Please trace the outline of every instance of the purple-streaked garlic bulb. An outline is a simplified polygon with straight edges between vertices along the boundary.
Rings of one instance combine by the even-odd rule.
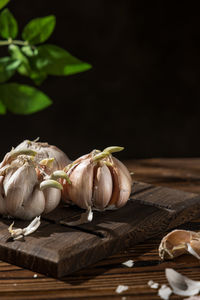
[[[131,191],[132,179],[128,170],[125,165],[112,155],[111,153],[123,150],[123,147],[113,146],[105,149],[102,152],[98,150],[94,150],[90,153],[82,156],[67,166],[66,166],[64,170],[69,178],[69,180],[63,179],[62,182],[63,186],[62,195],[63,200],[70,203],[71,202],[84,209],[88,210],[92,208],[100,210],[120,208],[125,205],[129,198]]]
[[[23,151],[24,154],[28,154],[35,153],[35,161],[39,163],[41,160],[53,158],[53,161],[51,167],[51,171],[57,170],[61,170],[62,169],[71,162],[70,160],[64,152],[55,146],[54,145],[50,145],[47,143],[37,142],[37,140],[33,141],[28,140],[24,140],[23,142],[6,154],[1,164],[0,163],[0,168],[7,164],[8,163],[12,160],[13,160],[13,156],[16,156]]]
[[[51,156],[51,158],[45,158],[39,161],[39,153],[35,150],[19,147],[18,149],[14,149],[7,153],[1,165],[0,172],[0,214],[29,220],[44,213],[47,213],[53,210],[60,202],[62,185],[56,180],[60,178],[67,178],[66,173],[58,170],[54,171],[54,167],[53,165],[55,158]]]

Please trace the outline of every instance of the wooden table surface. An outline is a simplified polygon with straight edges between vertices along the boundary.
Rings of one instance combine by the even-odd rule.
[[[106,259],[88,268],[75,273],[59,280],[29,271],[13,265],[0,261],[0,299],[81,299],[105,299],[119,299],[123,300],[138,299],[161,299],[157,294],[157,290],[151,288],[146,284],[150,279],[161,284],[167,284],[164,272],[167,267],[173,268],[192,279],[200,280],[200,265],[198,260],[192,256],[186,255],[167,262],[160,262],[158,254],[158,246],[162,237],[156,237]],[[161,159],[130,160],[125,162],[130,171],[133,171],[135,180],[169,187],[191,192],[200,193],[200,158],[186,159]],[[200,218],[184,225],[182,228],[196,231],[200,230]],[[115,291],[118,285],[125,285],[129,287],[128,290],[118,294]],[[123,265],[122,263],[130,259],[134,261],[134,266],[130,268]],[[184,299],[179,296],[173,296],[169,299]]]

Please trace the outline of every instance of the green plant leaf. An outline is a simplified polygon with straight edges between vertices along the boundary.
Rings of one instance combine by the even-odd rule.
[[[34,48],[30,46],[24,46],[20,48],[22,49],[21,50],[25,55],[29,57],[35,56],[39,53],[38,52],[37,48]]]
[[[49,44],[45,44],[47,45],[42,45],[38,47],[38,55],[35,59],[35,63],[37,68],[43,70],[47,73],[51,75],[58,75],[56,76],[63,75],[70,75],[74,74],[88,70],[92,67],[91,65],[76,58],[70,54],[70,53],[63,49],[57,46]]]
[[[30,78],[33,80],[36,85],[41,85],[44,80],[46,79],[47,75],[46,73],[39,70],[32,70],[31,75],[30,73]]]
[[[6,112],[6,108],[2,101],[0,99],[0,114],[5,114]]]
[[[52,102],[49,97],[42,92],[37,89],[27,85],[23,85],[15,83],[7,83],[9,84],[4,84],[0,85],[0,94],[1,100],[10,112],[17,114],[31,114],[41,110],[47,107],[52,104]]]
[[[0,9],[1,9],[5,6],[7,5],[10,0],[0,0]]]
[[[37,44],[45,42],[50,36],[52,33],[55,27],[56,21],[56,19],[54,15],[50,15],[42,18],[37,18],[30,21],[25,27],[22,33],[22,38],[27,41],[29,41],[29,43],[34,45]]]
[[[19,60],[13,59],[10,57],[4,57],[0,58],[0,83],[7,81],[10,78],[14,75],[15,71],[19,66],[21,62]]]
[[[7,8],[3,10],[0,15],[0,34],[2,37],[6,39],[10,38],[15,39],[18,33],[18,25],[16,20],[11,12]]]
[[[21,63],[17,70],[21,75],[28,76],[31,72],[31,70],[28,58],[23,54],[20,48],[16,45],[10,45],[9,47],[9,51],[11,55],[12,58],[20,61]]]
[[[32,63],[31,65],[31,57],[27,57],[27,56],[23,54],[22,50],[23,46],[21,49],[16,45],[10,45],[9,48],[10,53],[12,58],[15,59],[19,60],[21,63],[17,69],[18,72],[22,75],[29,77],[33,80],[36,85],[40,85],[45,79],[47,76],[46,72],[45,72],[42,70],[37,69]],[[27,48],[25,52],[31,50]],[[33,52],[35,50],[34,48]]]

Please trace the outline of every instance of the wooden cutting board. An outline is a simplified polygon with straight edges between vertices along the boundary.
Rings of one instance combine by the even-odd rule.
[[[8,227],[12,221],[7,219],[0,219],[0,259],[13,264],[55,277],[61,277],[88,266],[102,259],[147,239],[165,232],[199,216],[200,216],[200,195],[195,194],[158,186],[138,182],[134,182],[131,198],[123,208],[114,211],[94,212],[94,219],[91,223],[73,227],[63,225],[58,222],[69,222],[78,219],[83,211],[76,207],[69,207],[59,206],[54,212],[44,216],[41,225],[37,231],[23,240],[11,241],[9,238]],[[25,227],[28,223],[24,221],[15,221],[15,227]]]

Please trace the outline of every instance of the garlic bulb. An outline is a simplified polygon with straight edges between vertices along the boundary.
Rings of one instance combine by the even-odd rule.
[[[1,168],[8,163],[14,158],[12,157],[18,156],[18,153],[22,153],[30,155],[35,155],[35,161],[39,163],[41,161],[44,159],[54,158],[53,163],[51,166],[51,170],[60,170],[62,169],[71,162],[70,160],[65,153],[55,146],[45,143],[37,142],[37,138],[35,141],[24,140],[23,142],[19,144],[16,148],[11,150],[10,152],[6,154],[1,164],[0,163],[0,168]]]
[[[0,214],[29,220],[44,213],[47,213],[53,210],[58,204],[60,202],[62,185],[56,180],[59,178],[67,178],[66,173],[62,171],[54,171],[55,165],[53,167],[54,157],[43,159],[39,161],[40,154],[31,149],[21,148],[15,149],[6,155],[0,169]]]
[[[64,170],[69,178],[68,182],[66,179],[62,180],[63,187],[62,194],[63,200],[70,203],[71,202],[84,209],[90,210],[90,207],[100,210],[118,208],[124,206],[129,198],[131,191],[132,180],[128,170],[123,163],[118,160],[117,158],[113,157],[111,153],[123,150],[122,147],[113,146],[105,149],[103,151],[95,150],[88,154],[82,156],[64,168]]]

